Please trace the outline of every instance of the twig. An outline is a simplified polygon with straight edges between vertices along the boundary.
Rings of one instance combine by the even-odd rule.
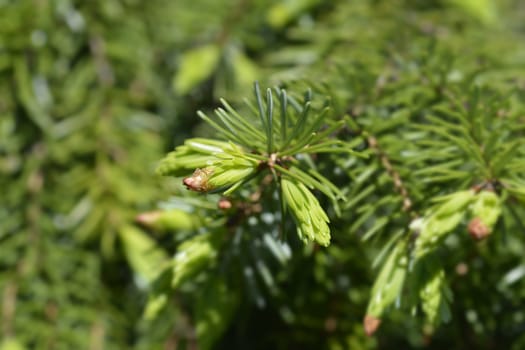
[[[367,141],[369,145],[376,153],[381,161],[383,166],[392,178],[394,185],[396,189],[401,195],[403,199],[403,210],[409,212],[411,211],[412,207],[412,201],[404,184],[398,172],[394,168],[391,163],[388,157],[385,153],[379,146],[377,140],[374,136],[368,136]]]

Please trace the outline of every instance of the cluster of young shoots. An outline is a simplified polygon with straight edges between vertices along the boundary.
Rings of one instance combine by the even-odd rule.
[[[410,228],[414,234],[399,240],[386,260],[372,289],[371,297],[364,323],[366,332],[370,334],[374,333],[379,326],[383,314],[393,305],[403,302],[412,306],[412,312],[417,314],[417,308],[419,304],[430,328],[444,321],[451,319],[448,304],[452,298],[446,283],[445,272],[436,254],[437,249],[443,242],[460,224],[464,219],[468,218],[467,232],[474,240],[479,241],[484,239],[491,234],[501,213],[502,201],[490,185],[486,188],[475,188],[463,191],[459,191],[436,199],[438,203],[428,211],[426,215],[413,221]],[[411,291],[402,290],[405,285],[411,285]]]
[[[283,89],[267,89],[264,100],[257,82],[254,89],[256,105],[247,100],[248,113],[239,113],[225,101],[221,100],[223,107],[215,110],[216,120],[198,111],[199,116],[215,129],[226,141],[203,138],[188,139],[162,160],[157,170],[160,175],[186,176],[182,181],[189,190],[200,192],[221,192],[227,197],[244,184],[266,172],[271,172],[280,197],[282,217],[289,210],[296,223],[298,236],[305,242],[313,241],[326,247],[330,242],[329,218],[312,191],[317,190],[329,197],[336,206],[339,199],[345,199],[340,190],[315,169],[312,162],[300,162],[297,155],[307,158],[312,154],[342,152],[356,154],[347,143],[329,137],[344,125],[344,121],[334,121],[328,118],[330,110],[326,103],[319,107],[313,107],[312,94],[310,90],[305,93],[301,102],[291,96]],[[278,97],[274,102],[274,94]]]

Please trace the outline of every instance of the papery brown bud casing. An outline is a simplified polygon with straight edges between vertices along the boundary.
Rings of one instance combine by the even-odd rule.
[[[184,178],[183,181],[184,185],[190,190],[201,192],[205,192],[211,189],[208,183],[208,179],[213,172],[213,168],[205,168],[203,169],[196,169],[192,175],[192,176]]]
[[[382,320],[378,318],[371,315],[366,315],[363,322],[365,332],[368,336],[372,336],[376,331],[379,327]]]
[[[471,237],[479,241],[485,238],[491,233],[491,229],[484,223],[480,217],[475,217],[469,222],[468,227],[468,231]]]

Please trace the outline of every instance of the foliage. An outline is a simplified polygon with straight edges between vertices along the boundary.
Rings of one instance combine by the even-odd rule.
[[[525,345],[523,239],[525,207],[525,80],[524,9],[522,1],[464,0],[288,1],[137,0],[72,1],[0,0],[0,243],[1,349],[113,349],[251,348],[302,349],[433,348],[520,349]]]

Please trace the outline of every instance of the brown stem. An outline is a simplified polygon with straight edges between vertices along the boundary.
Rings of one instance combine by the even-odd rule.
[[[376,138],[373,136],[368,136],[367,140],[370,147],[375,151],[379,158],[383,166],[391,177],[393,181],[394,185],[396,189],[401,195],[403,199],[403,210],[411,213],[412,207],[412,201],[406,188],[399,174],[394,168],[385,152],[381,149],[378,143]]]
[[[222,46],[228,39],[234,27],[238,22],[241,17],[247,12],[247,8],[250,3],[245,0],[240,0],[233,8],[233,10],[229,12],[229,15],[225,19],[222,26],[223,29],[220,31],[217,37],[217,42]]]

